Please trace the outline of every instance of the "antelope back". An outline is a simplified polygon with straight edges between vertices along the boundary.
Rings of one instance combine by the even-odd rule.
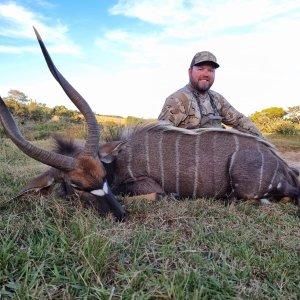
[[[232,183],[230,177],[230,163],[235,164],[234,157],[235,153],[251,149],[254,160],[259,166],[255,171],[250,172],[252,184],[252,196],[262,186],[271,181],[277,166],[278,170],[291,181],[287,164],[277,155],[272,145],[261,139],[232,130],[214,129],[189,130],[177,128],[159,123],[136,131],[128,138],[128,142],[122,147],[122,152],[116,157],[115,180],[114,186],[117,186],[125,182],[136,181],[144,177],[150,177],[158,183],[166,193],[175,193],[183,197],[225,197],[232,189]],[[244,163],[242,175],[248,171]],[[257,160],[256,156],[265,157],[265,162],[263,159]]]

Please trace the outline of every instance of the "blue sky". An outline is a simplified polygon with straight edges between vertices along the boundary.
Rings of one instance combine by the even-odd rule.
[[[220,93],[237,109],[247,115],[265,108],[275,106],[286,108],[300,104],[300,47],[298,39],[300,31],[300,1],[284,0],[249,0],[245,1],[231,0],[226,1],[174,0],[124,0],[114,1],[96,0],[78,1],[22,0],[10,1],[0,0],[0,96],[5,97],[10,89],[17,89],[23,92],[29,97],[50,107],[57,105],[64,105],[71,109],[75,109],[48,70],[44,61],[33,31],[32,26],[37,28],[58,69],[87,101],[95,112],[99,114],[153,118],[157,117],[167,96],[188,82],[188,68],[194,53],[203,50],[209,50],[215,54],[221,67],[216,72],[216,79],[212,89]]]

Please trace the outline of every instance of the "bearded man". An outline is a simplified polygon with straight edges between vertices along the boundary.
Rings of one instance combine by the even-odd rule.
[[[170,122],[174,126],[188,129],[213,127],[222,128],[224,124],[243,132],[264,138],[260,131],[250,119],[237,110],[220,94],[210,89],[214,82],[215,78],[215,71],[219,66],[215,55],[208,51],[203,51],[195,54],[188,69],[189,79],[189,83],[182,88],[170,95],[166,100],[158,119]]]

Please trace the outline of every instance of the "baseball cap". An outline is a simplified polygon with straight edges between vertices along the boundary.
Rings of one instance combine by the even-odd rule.
[[[220,67],[219,66],[218,62],[217,64],[217,60],[215,56],[215,55],[208,51],[202,51],[197,53],[196,53],[191,62],[190,67],[194,67],[193,66],[204,62],[208,62],[212,63],[212,65],[216,68]]]

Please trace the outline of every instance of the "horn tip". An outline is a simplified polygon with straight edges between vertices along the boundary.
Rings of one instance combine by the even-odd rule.
[[[33,26],[34,31],[38,40],[41,40],[41,38],[36,28]]]

